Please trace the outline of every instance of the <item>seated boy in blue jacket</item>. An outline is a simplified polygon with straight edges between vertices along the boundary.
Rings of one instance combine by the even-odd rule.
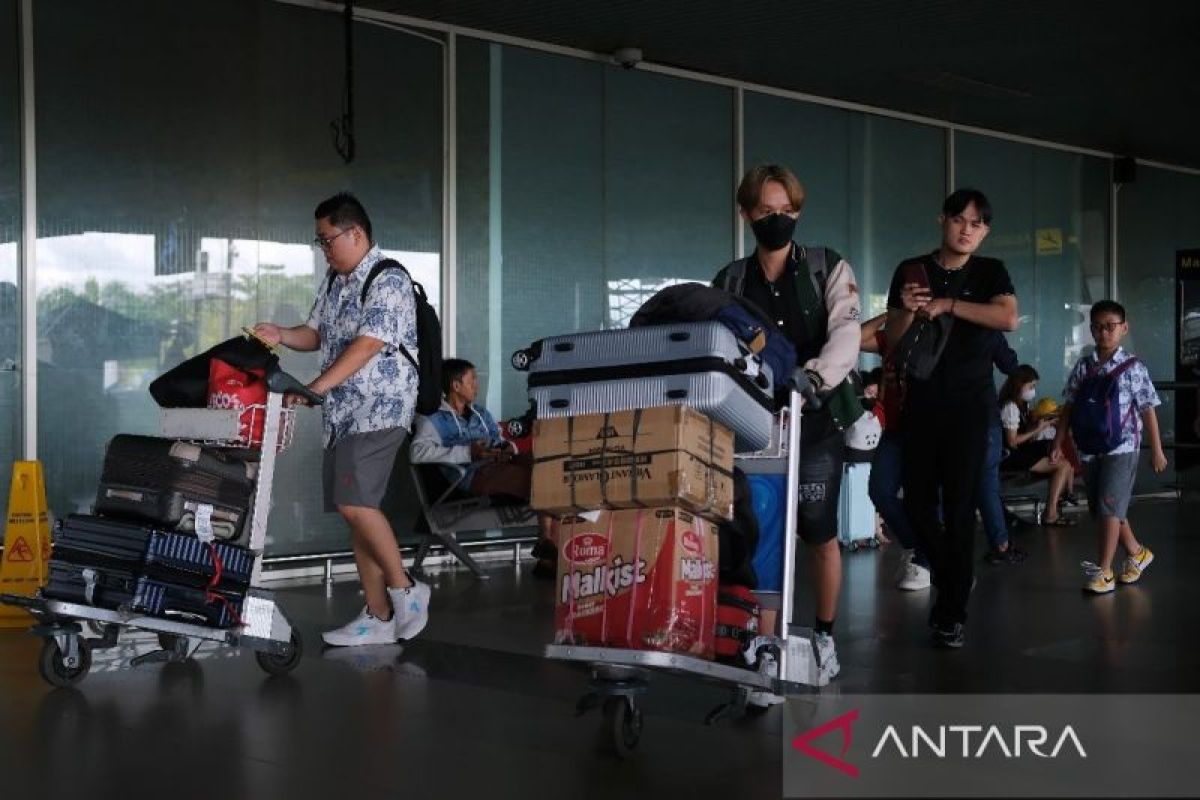
[[[457,465],[466,468],[467,474],[461,486],[476,496],[499,497],[529,502],[533,460],[527,455],[517,455],[516,448],[501,437],[499,427],[487,409],[475,404],[479,389],[477,374],[473,363],[463,359],[451,358],[443,361],[442,376],[444,398],[439,410],[429,416],[417,415],[410,453],[411,462]],[[532,551],[537,560],[534,575],[555,577],[557,553],[552,536],[553,517],[539,514],[539,540]]]

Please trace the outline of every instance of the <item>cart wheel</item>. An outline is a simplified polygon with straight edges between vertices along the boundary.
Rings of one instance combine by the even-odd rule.
[[[744,710],[744,715],[748,718],[756,718],[764,716],[769,710],[771,706],[747,703]]]
[[[286,655],[279,655],[263,652],[256,652],[255,657],[259,666],[267,673],[275,676],[288,674],[298,666],[303,654],[303,643],[298,631],[293,629],[290,640],[291,646],[291,652]]]
[[[636,708],[630,698],[615,696],[607,699],[604,705],[600,741],[602,749],[608,753],[622,759],[631,757],[639,742],[643,726],[643,718],[641,710]]]
[[[66,657],[55,638],[49,637],[45,639],[39,658],[39,673],[46,682],[56,687],[70,687],[82,681],[91,668],[91,652],[87,640],[77,636],[78,648],[78,663],[70,667],[65,663]]]

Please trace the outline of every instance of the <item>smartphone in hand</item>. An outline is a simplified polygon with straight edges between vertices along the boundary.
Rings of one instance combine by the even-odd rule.
[[[923,263],[919,262],[915,262],[905,265],[902,274],[902,279],[904,284],[915,284],[920,288],[928,290],[930,288],[930,284],[927,272]]]

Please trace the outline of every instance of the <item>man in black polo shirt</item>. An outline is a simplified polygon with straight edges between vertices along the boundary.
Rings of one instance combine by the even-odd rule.
[[[857,363],[861,335],[859,296],[851,266],[831,249],[798,247],[791,239],[804,201],[804,189],[794,174],[782,166],[770,165],[751,168],[738,187],[737,199],[741,212],[758,242],[753,255],[724,267],[713,281],[713,285],[744,297],[762,308],[796,347],[799,362],[818,391],[829,400],[846,399],[846,376]],[[803,415],[801,434],[799,533],[812,557],[816,612],[814,644],[818,666],[823,680],[833,679],[840,670],[832,635],[842,577],[840,552],[837,540],[837,510],[844,458],[843,429],[864,412],[852,390],[848,402]],[[774,634],[774,615],[763,613],[763,630]],[[759,576],[760,588],[772,588],[777,576]]]
[[[974,255],[988,233],[992,214],[988,199],[978,190],[960,189],[946,199],[940,219],[944,239],[938,251],[901,262],[893,276],[888,303],[887,335],[903,366],[906,348],[901,339],[913,324],[932,325],[931,321],[949,314],[950,326],[945,348],[932,372],[923,380],[909,372],[903,412],[904,459],[903,480],[906,509],[928,559],[937,593],[930,617],[935,643],[949,648],[962,646],[967,601],[972,587],[975,514],[981,470],[986,457],[988,429],[997,413],[997,399],[992,374],[993,331],[1011,331],[1017,328],[1017,302],[1010,277],[1001,261]],[[939,498],[942,505],[944,524],[939,519]]]

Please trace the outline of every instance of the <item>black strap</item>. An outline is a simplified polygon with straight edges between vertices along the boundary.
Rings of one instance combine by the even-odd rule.
[[[360,304],[365,303],[370,287],[381,272],[390,269],[401,269],[409,278],[412,283],[411,275],[404,266],[394,259],[383,259],[372,266],[364,282],[360,295]],[[332,290],[333,284],[337,274],[333,269],[328,269],[325,294],[329,295]]]
[[[736,595],[718,590],[718,594],[717,601],[719,606],[726,606],[733,607],[750,614],[755,615],[759,613],[760,609],[759,605],[752,600],[748,600]]]
[[[815,340],[824,338],[826,327],[824,297],[827,280],[826,248],[822,247],[811,248],[793,244],[792,257],[802,264],[809,278],[808,285],[796,280],[796,288],[807,336]],[[748,265],[755,257],[749,256],[729,263],[725,268],[725,276],[722,287],[726,291],[736,296],[743,297]]]
[[[381,272],[391,269],[399,269],[407,275],[414,288],[414,294],[418,292],[424,297],[424,288],[412,278],[411,273],[400,263],[393,259],[385,259],[378,262],[372,267],[364,281],[363,287],[360,293],[360,306],[365,303],[369,290],[375,280]],[[400,351],[418,373],[420,369],[419,364],[401,341],[398,345]],[[325,291],[327,298],[332,289],[334,280],[338,275],[330,268]]]
[[[642,408],[634,409],[632,425],[630,452],[633,457],[631,461],[630,470],[630,502],[640,508],[646,507],[645,503],[641,502],[638,497],[639,473],[637,460],[638,438],[642,414]],[[606,414],[605,426],[609,423]]]
[[[797,279],[795,285],[806,335],[813,341],[824,341],[828,332],[827,312],[824,304],[825,276],[825,248],[819,247],[810,250],[806,247],[800,247],[793,253],[805,266],[810,280],[807,282]]]

